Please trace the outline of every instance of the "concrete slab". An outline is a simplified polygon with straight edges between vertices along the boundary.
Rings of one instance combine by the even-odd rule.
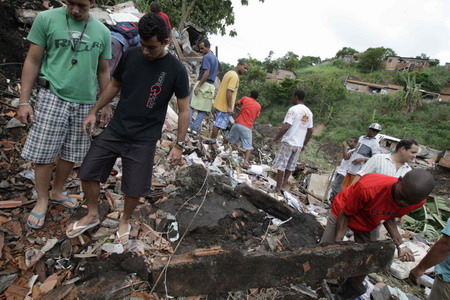
[[[327,173],[323,174],[312,174],[311,177],[307,190],[316,196],[323,199],[325,198],[326,191],[330,177],[331,173]],[[310,195],[308,195],[308,200],[310,204],[315,204],[318,200]]]

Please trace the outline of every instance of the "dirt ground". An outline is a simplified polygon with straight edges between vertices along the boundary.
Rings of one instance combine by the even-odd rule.
[[[27,35],[26,26],[18,22],[15,16],[15,12],[17,8],[31,9],[36,10],[46,10],[42,0],[7,0],[5,1],[0,1],[0,84],[5,84],[5,79],[15,80],[19,79],[22,67],[29,45],[25,39]],[[61,5],[56,1],[49,1],[50,6],[57,7]]]

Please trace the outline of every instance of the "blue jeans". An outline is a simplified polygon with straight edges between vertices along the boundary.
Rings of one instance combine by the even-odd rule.
[[[192,108],[190,108],[190,119],[189,126],[191,129],[192,130],[199,132],[201,127],[201,126],[205,113],[204,111],[198,111]],[[195,120],[193,122],[193,116],[196,111],[197,113]]]

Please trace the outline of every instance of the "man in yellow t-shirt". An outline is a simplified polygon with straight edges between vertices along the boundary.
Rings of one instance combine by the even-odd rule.
[[[214,105],[216,117],[214,124],[213,130],[211,135],[210,140],[205,141],[206,144],[216,144],[217,135],[220,129],[226,129],[229,121],[229,118],[233,111],[238,90],[239,86],[239,75],[245,74],[248,70],[249,66],[247,61],[241,60],[238,64],[235,69],[228,71],[224,76],[215,99]]]

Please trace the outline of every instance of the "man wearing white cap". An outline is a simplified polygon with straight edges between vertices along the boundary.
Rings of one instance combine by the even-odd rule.
[[[377,123],[372,123],[369,127],[367,135],[363,136],[358,139],[358,143],[355,150],[350,158],[351,162],[352,162],[347,171],[347,174],[342,183],[341,189],[347,188],[351,184],[358,173],[364,164],[373,156],[381,153],[381,149],[376,136],[382,129],[381,125]]]

